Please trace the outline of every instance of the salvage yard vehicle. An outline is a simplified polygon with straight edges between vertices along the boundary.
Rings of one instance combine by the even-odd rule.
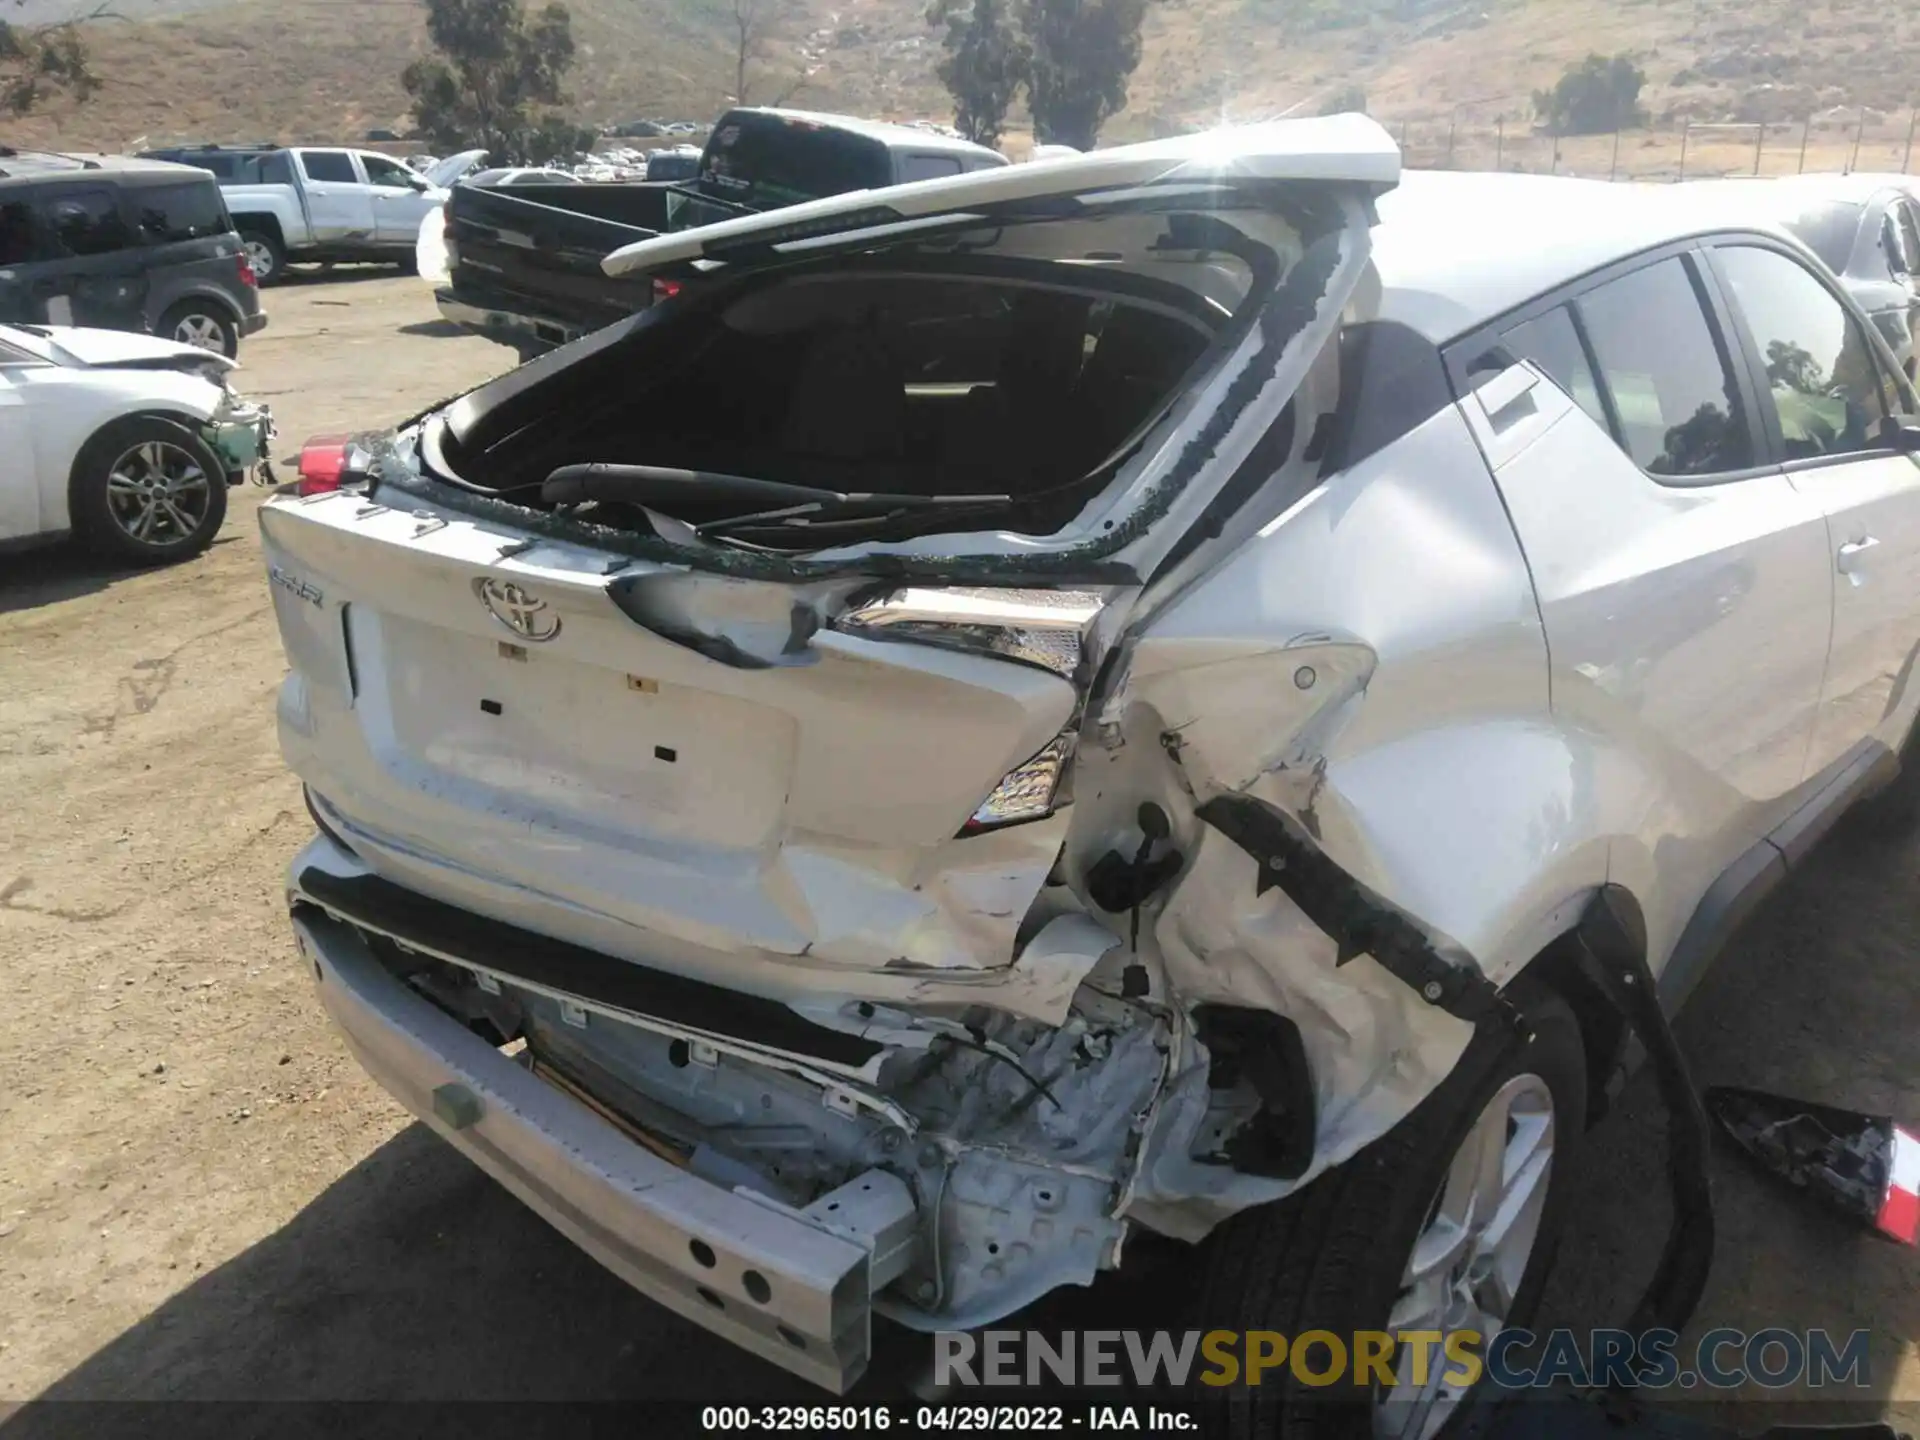
[[[1784,226],[1812,249],[1843,283],[1877,327],[1910,379],[1920,372],[1920,222],[1920,182],[1902,174],[1807,174],[1766,180],[1722,180],[1695,182],[1703,191],[1712,190]]]
[[[639,182],[476,190],[456,187],[446,209],[445,250],[451,261],[449,283],[435,292],[440,311],[452,323],[516,349],[524,360],[651,304],[657,289],[644,280],[629,286],[609,286],[599,264],[613,250],[656,233],[704,225],[744,211],[761,211],[835,194],[1002,167],[1008,163],[997,151],[913,128],[801,111],[745,107],[725,112],[687,180]]]
[[[217,185],[204,170],[128,157],[36,154],[0,150],[0,322],[40,323],[149,332],[233,357],[242,338],[266,326],[255,279]]]
[[[420,223],[428,211],[444,203],[448,194],[398,160],[378,152],[338,147],[293,147],[253,154],[218,181],[260,283],[269,285],[282,279],[289,262],[387,261],[411,268]]]
[[[0,470],[0,552],[74,537],[109,559],[143,565],[176,561],[198,554],[212,542],[226,514],[227,490],[266,462],[273,428],[268,407],[244,401],[228,385],[235,362],[200,348],[158,338],[85,328],[0,326],[0,453],[11,458]]]
[[[974,1329],[1120,1264],[1137,1231],[1194,1245],[1198,1329],[1493,1332],[1531,1320],[1570,1198],[1575,1156],[1644,1025],[1583,963],[1601,937],[1677,1006],[1736,920],[1851,802],[1894,777],[1920,702],[1920,472],[1914,394],[1857,308],[1785,231],[1702,220],[1688,197],[1540,177],[1409,174],[1378,125],[1350,115],[1246,127],[814,202],[647,240],[607,257],[609,286],[700,278],[680,294],[511,372],[395,431],[313,444],[259,521],[289,673],[279,731],[318,828],[286,882],[298,946],[353,1053],[407,1108],[620,1277],[716,1334],[835,1391],[868,1366],[872,1314],[924,1332]],[[1391,1384],[1349,1398],[1387,1433],[1428,1437],[1478,1399],[1407,1350]],[[1219,1434],[1289,1433],[1309,1388],[1272,1372],[1265,1386],[1207,1397]]]

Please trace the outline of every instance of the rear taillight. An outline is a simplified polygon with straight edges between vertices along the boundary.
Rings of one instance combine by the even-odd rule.
[[[1105,604],[1097,593],[966,587],[947,589],[907,587],[876,597],[835,619],[835,630],[876,640],[922,644],[992,656],[1050,671],[1083,693],[1088,677],[1087,639]],[[1040,751],[1004,776],[960,829],[961,837],[1044,818],[1065,805],[1080,722],[1078,715]]]
[[[339,490],[347,470],[352,437],[341,435],[313,437],[300,450],[297,465],[297,494],[304,496]]]
[[[236,257],[238,279],[243,286],[257,289],[258,279],[249,257],[243,249]]]
[[[654,304],[670,299],[680,294],[683,287],[683,282],[656,278],[652,282],[652,293]]]

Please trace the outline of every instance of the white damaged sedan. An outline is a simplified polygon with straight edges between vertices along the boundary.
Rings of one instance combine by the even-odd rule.
[[[0,456],[0,552],[75,536],[103,556],[140,565],[187,559],[208,547],[224,520],[228,489],[265,461],[273,429],[268,409],[240,399],[227,385],[235,361],[196,347],[145,335],[84,328],[0,325]]]

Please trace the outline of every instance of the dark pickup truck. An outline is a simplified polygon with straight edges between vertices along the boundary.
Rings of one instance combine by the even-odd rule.
[[[702,153],[697,176],[685,182],[527,185],[493,188],[456,185],[445,210],[449,282],[435,293],[444,318],[515,349],[524,360],[646,307],[656,298],[655,281],[608,278],[600,263],[611,251],[654,235],[835,194],[929,179],[1008,163],[994,151],[930,131],[796,111],[736,108],[722,117]]]

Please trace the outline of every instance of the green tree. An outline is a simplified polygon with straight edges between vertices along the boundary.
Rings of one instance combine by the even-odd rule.
[[[552,138],[557,120],[549,108],[564,103],[561,80],[576,58],[569,11],[563,3],[550,3],[530,17],[517,0],[426,0],[429,37],[439,55],[410,63],[401,75],[419,129],[436,144],[451,150],[471,145],[487,149],[496,164],[529,161],[538,137]]]
[[[1028,46],[1009,9],[1009,0],[934,0],[928,11],[929,24],[945,28],[942,43],[945,52],[935,71],[955,102],[955,127],[970,140],[990,147],[998,144],[1009,109],[1028,73]]]
[[[1356,84],[1349,84],[1330,95],[1321,104],[1318,113],[1325,116],[1353,113],[1366,113],[1367,99],[1364,89]]]
[[[1102,124],[1126,105],[1129,82],[1142,54],[1141,28],[1149,0],[1021,0],[1020,21],[1030,55],[1026,85],[1037,140],[1042,143],[1060,143],[1084,150],[1094,148]]]
[[[0,20],[0,112],[20,117],[63,96],[82,102],[98,91],[102,83],[92,68],[81,26],[87,20],[98,18],[102,11],[56,23],[30,25]]]
[[[1634,126],[1645,118],[1637,102],[1647,77],[1624,53],[1608,57],[1590,53],[1584,60],[1568,68],[1552,90],[1537,91],[1533,98],[1535,111],[1555,135],[1601,134]]]

